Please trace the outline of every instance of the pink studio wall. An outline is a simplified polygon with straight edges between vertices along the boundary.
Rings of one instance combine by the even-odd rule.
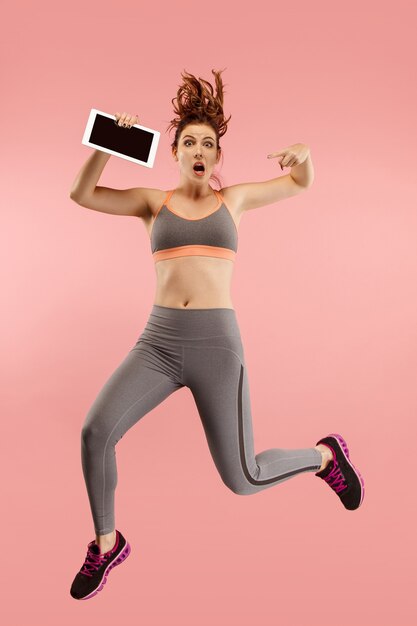
[[[246,6],[236,2],[92,2],[14,2],[3,8],[2,187],[2,449],[3,557],[0,572],[6,626],[61,624],[175,626],[321,625],[329,619],[341,626],[415,624],[415,475],[417,339],[416,169],[415,2],[296,2],[260,1]],[[138,186],[171,189],[180,180],[166,129],[173,116],[172,103],[184,69],[211,81],[211,69],[225,69],[225,113],[233,115],[222,143],[225,158],[220,172],[224,187],[241,182],[266,180],[289,172],[265,156],[298,141],[309,145],[315,170],[315,184],[304,194],[248,212],[242,217],[232,292],[243,340],[249,376],[256,452],[272,447],[309,447],[329,432],[342,432],[365,481],[365,500],[359,511],[346,511],[335,494],[311,472],[250,497],[239,497],[226,489],[215,469],[190,390],[183,388],[143,418],[117,445],[116,523],[133,546],[127,563],[112,573],[104,591],[89,602],[75,602],[68,593],[94,532],[80,461],[80,428],[96,394],[142,333],[154,300],[156,278],[148,237],[140,220],[89,211],[69,199],[72,181],[92,150],[80,144],[90,108],[138,113],[143,124],[162,131],[154,169],[146,169],[112,156],[98,184],[119,188]]]

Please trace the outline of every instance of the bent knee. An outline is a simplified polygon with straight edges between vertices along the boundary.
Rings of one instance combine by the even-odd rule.
[[[233,482],[227,481],[223,479],[224,484],[235,494],[244,496],[247,495],[251,495],[257,491],[251,484],[243,482]]]
[[[100,426],[100,420],[91,421],[89,420],[84,423],[81,430],[81,440],[84,445],[91,446],[96,446],[106,442],[108,435],[102,424]]]

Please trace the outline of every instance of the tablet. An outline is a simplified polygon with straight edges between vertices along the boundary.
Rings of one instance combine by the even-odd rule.
[[[160,132],[135,123],[130,129],[122,126],[118,126],[115,115],[109,114],[93,108],[90,113],[82,140],[82,144],[125,159],[144,166],[152,168],[154,161],[160,136]]]

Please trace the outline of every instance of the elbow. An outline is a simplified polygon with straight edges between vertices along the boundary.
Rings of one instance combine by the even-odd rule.
[[[73,190],[71,190],[70,193],[70,199],[74,201],[75,203],[80,204],[80,198],[78,194]]]
[[[70,198],[74,200],[78,200],[80,198],[81,194],[80,195],[80,190],[75,187],[72,187],[70,191]]]
[[[309,188],[313,185],[314,179],[315,178],[313,178],[309,180],[307,184],[303,185],[304,189],[308,189]]]

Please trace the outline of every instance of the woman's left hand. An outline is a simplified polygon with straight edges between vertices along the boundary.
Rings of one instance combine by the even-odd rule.
[[[296,143],[280,151],[269,154],[266,158],[271,158],[278,157],[282,171],[284,167],[292,167],[298,165],[302,163],[306,160],[308,156],[310,151],[308,147],[304,144],[300,143]]]

